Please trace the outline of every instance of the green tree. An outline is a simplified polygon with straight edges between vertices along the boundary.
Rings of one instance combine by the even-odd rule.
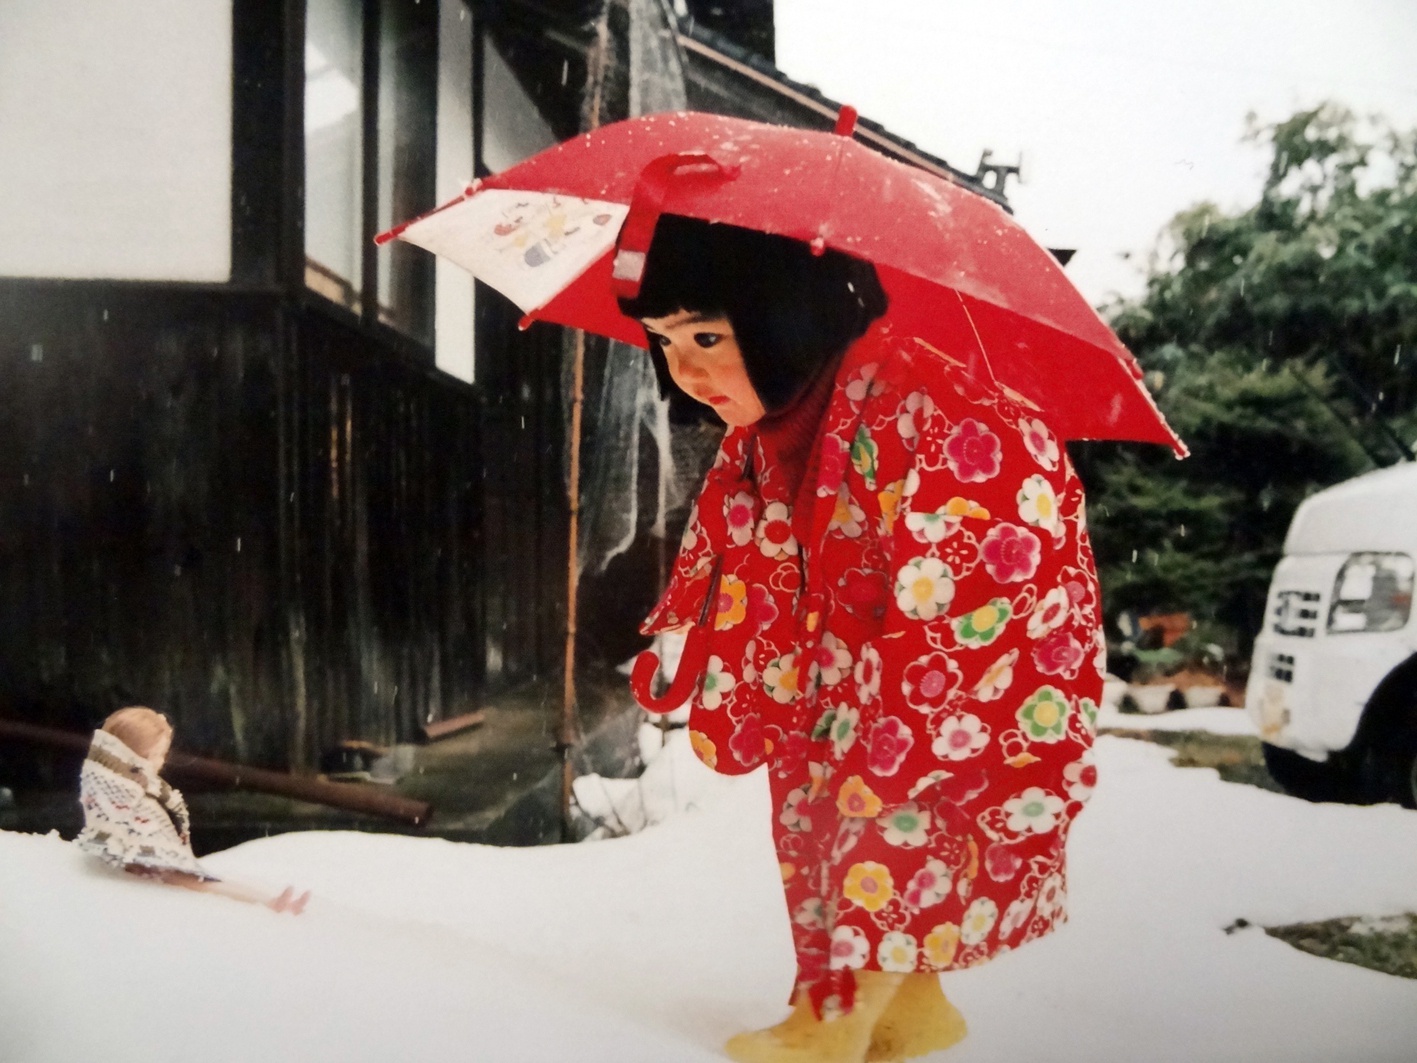
[[[1094,539],[1111,617],[1121,610],[1185,610],[1228,631],[1233,648],[1244,656],[1262,621],[1265,590],[1293,510],[1309,493],[1369,468],[1410,457],[1409,443],[1417,434],[1417,136],[1358,119],[1343,108],[1327,104],[1270,126],[1252,123],[1248,138],[1268,148],[1271,163],[1258,203],[1230,214],[1207,202],[1179,214],[1168,228],[1140,299],[1115,304],[1105,311],[1124,342],[1137,354],[1162,410],[1193,451],[1182,463],[1156,452],[1097,444],[1080,449],[1078,465],[1089,487]]]

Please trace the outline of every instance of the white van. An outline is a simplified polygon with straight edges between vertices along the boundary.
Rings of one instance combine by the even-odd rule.
[[[1417,809],[1417,621],[1413,615],[1414,561],[1417,557],[1417,463],[1407,463],[1354,478],[1311,496],[1297,509],[1269,590],[1264,628],[1256,640],[1245,705],[1260,733],[1269,772],[1289,792],[1308,799],[1363,802],[1396,801]]]

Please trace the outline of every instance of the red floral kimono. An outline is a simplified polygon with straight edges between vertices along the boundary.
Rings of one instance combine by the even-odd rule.
[[[920,340],[898,336],[880,322],[846,352],[831,384],[807,399],[809,447],[800,446],[802,411],[728,431],[689,520],[669,590],[643,626],[647,634],[695,623],[712,588],[710,658],[693,700],[690,737],[700,759],[723,774],[768,765],[775,812],[774,832],[798,959],[797,987],[808,989],[819,1010],[829,1001],[850,1008],[857,969],[909,972],[963,969],[1047,933],[1065,918],[1064,839],[1096,782],[1091,747],[1104,666],[1098,588],[1085,527],[1081,486],[1056,438],[1031,405]]]

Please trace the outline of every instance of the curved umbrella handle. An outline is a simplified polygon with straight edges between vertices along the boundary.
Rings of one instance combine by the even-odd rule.
[[[702,677],[708,658],[709,639],[707,631],[699,625],[689,630],[674,678],[665,692],[657,697],[652,694],[653,680],[659,668],[659,660],[652,650],[644,650],[637,656],[630,680],[631,691],[637,702],[647,711],[658,714],[669,713],[682,706],[694,693]]]
[[[636,299],[640,290],[647,253],[672,183],[683,171],[691,169],[710,169],[719,179],[730,180],[738,176],[741,167],[723,163],[704,152],[683,152],[660,156],[646,165],[636,181],[627,216],[617,239],[617,248],[612,267],[612,282],[617,298]]]

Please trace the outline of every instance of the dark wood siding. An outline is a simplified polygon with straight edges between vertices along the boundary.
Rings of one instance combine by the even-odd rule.
[[[60,726],[86,728],[120,704],[148,703],[173,715],[187,748],[250,762],[305,767],[341,739],[409,740],[421,722],[467,711],[488,693],[556,667],[564,588],[564,516],[559,419],[559,332],[532,338],[544,356],[509,362],[494,399],[390,348],[317,305],[289,304],[269,294],[142,285],[1,281],[0,286],[0,710]]]

